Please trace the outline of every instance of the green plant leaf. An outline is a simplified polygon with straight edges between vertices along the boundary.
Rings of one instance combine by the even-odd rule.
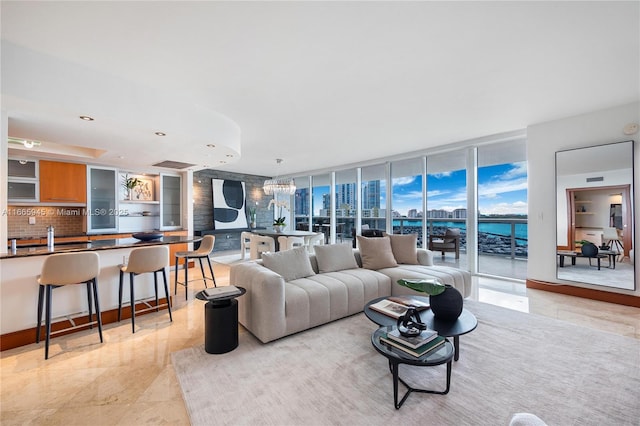
[[[440,295],[445,289],[445,285],[440,282],[436,279],[399,279],[397,283],[408,288],[421,292],[425,293],[431,296]]]

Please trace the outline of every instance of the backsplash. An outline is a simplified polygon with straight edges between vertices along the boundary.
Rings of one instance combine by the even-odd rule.
[[[8,225],[8,238],[44,238],[47,234],[47,226],[52,225],[55,229],[55,236],[74,236],[86,234],[86,217],[84,213],[86,209],[83,207],[72,207],[8,206],[6,213]],[[29,217],[34,217],[36,222],[33,226],[29,224]]]

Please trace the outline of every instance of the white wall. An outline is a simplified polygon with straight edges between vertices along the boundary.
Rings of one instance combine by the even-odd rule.
[[[624,126],[629,123],[640,123],[640,102],[633,103],[558,120],[531,125],[527,129],[527,147],[529,191],[529,219],[528,223],[529,231],[528,279],[538,280],[550,283],[560,283],[602,290],[602,287],[563,281],[556,278],[556,199],[555,174],[555,151],[623,141],[632,139],[636,141],[634,152],[636,166],[640,166],[640,146],[638,142],[639,134],[629,136],[623,133]],[[636,268],[636,291],[606,289],[609,291],[640,296],[638,273],[640,268]],[[640,173],[635,172],[634,187],[640,189]],[[638,201],[634,199],[634,214],[638,209]]]

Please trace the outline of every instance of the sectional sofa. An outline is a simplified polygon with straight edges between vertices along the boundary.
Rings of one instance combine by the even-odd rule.
[[[471,276],[469,272],[451,267],[434,265],[432,251],[416,248],[415,235],[389,235],[382,238],[367,238],[358,236],[359,250],[353,250],[349,244],[336,244],[315,247],[315,254],[308,254],[304,247],[286,251],[264,254],[261,260],[233,265],[230,271],[230,284],[246,288],[246,294],[239,298],[239,322],[264,343],[360,312],[367,302],[377,297],[408,294],[422,294],[397,284],[397,280],[404,278],[437,278],[446,284],[452,284],[465,298],[471,295]]]

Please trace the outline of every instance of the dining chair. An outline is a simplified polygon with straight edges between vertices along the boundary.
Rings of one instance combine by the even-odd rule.
[[[304,237],[305,241],[305,245],[307,246],[309,253],[314,253],[314,246],[319,245],[324,245],[325,241],[325,237],[323,233],[322,232],[318,232],[313,235],[307,236]]]
[[[268,236],[263,236],[252,233],[250,241],[250,259],[253,260],[260,259],[263,252],[275,252],[275,240]]]
[[[101,343],[103,342],[102,329],[102,324],[97,287],[97,280],[100,270],[100,263],[98,254],[94,252],[83,252],[79,253],[70,253],[54,254],[47,257],[44,262],[40,274],[36,279],[39,286],[38,306],[37,311],[36,343],[40,342],[43,302],[46,307],[45,328],[45,360],[48,359],[50,339],[52,335],[87,325],[91,328],[97,323]],[[87,284],[88,310],[88,324],[77,325],[70,319],[72,326],[51,332],[52,291],[57,288],[77,284]],[[93,320],[92,303],[95,307],[96,321]]]
[[[623,245],[617,228],[613,227],[603,227],[602,242],[603,244],[607,245],[612,249],[616,246],[616,251],[620,252],[624,251]]]
[[[246,254],[246,250],[250,248],[250,241],[252,235],[254,235],[250,232],[244,231],[245,232],[241,232],[241,251],[240,255],[243,260],[245,259]]]
[[[304,237],[290,236],[279,236],[278,239],[279,247],[280,251],[289,250],[298,247],[306,246]]]

